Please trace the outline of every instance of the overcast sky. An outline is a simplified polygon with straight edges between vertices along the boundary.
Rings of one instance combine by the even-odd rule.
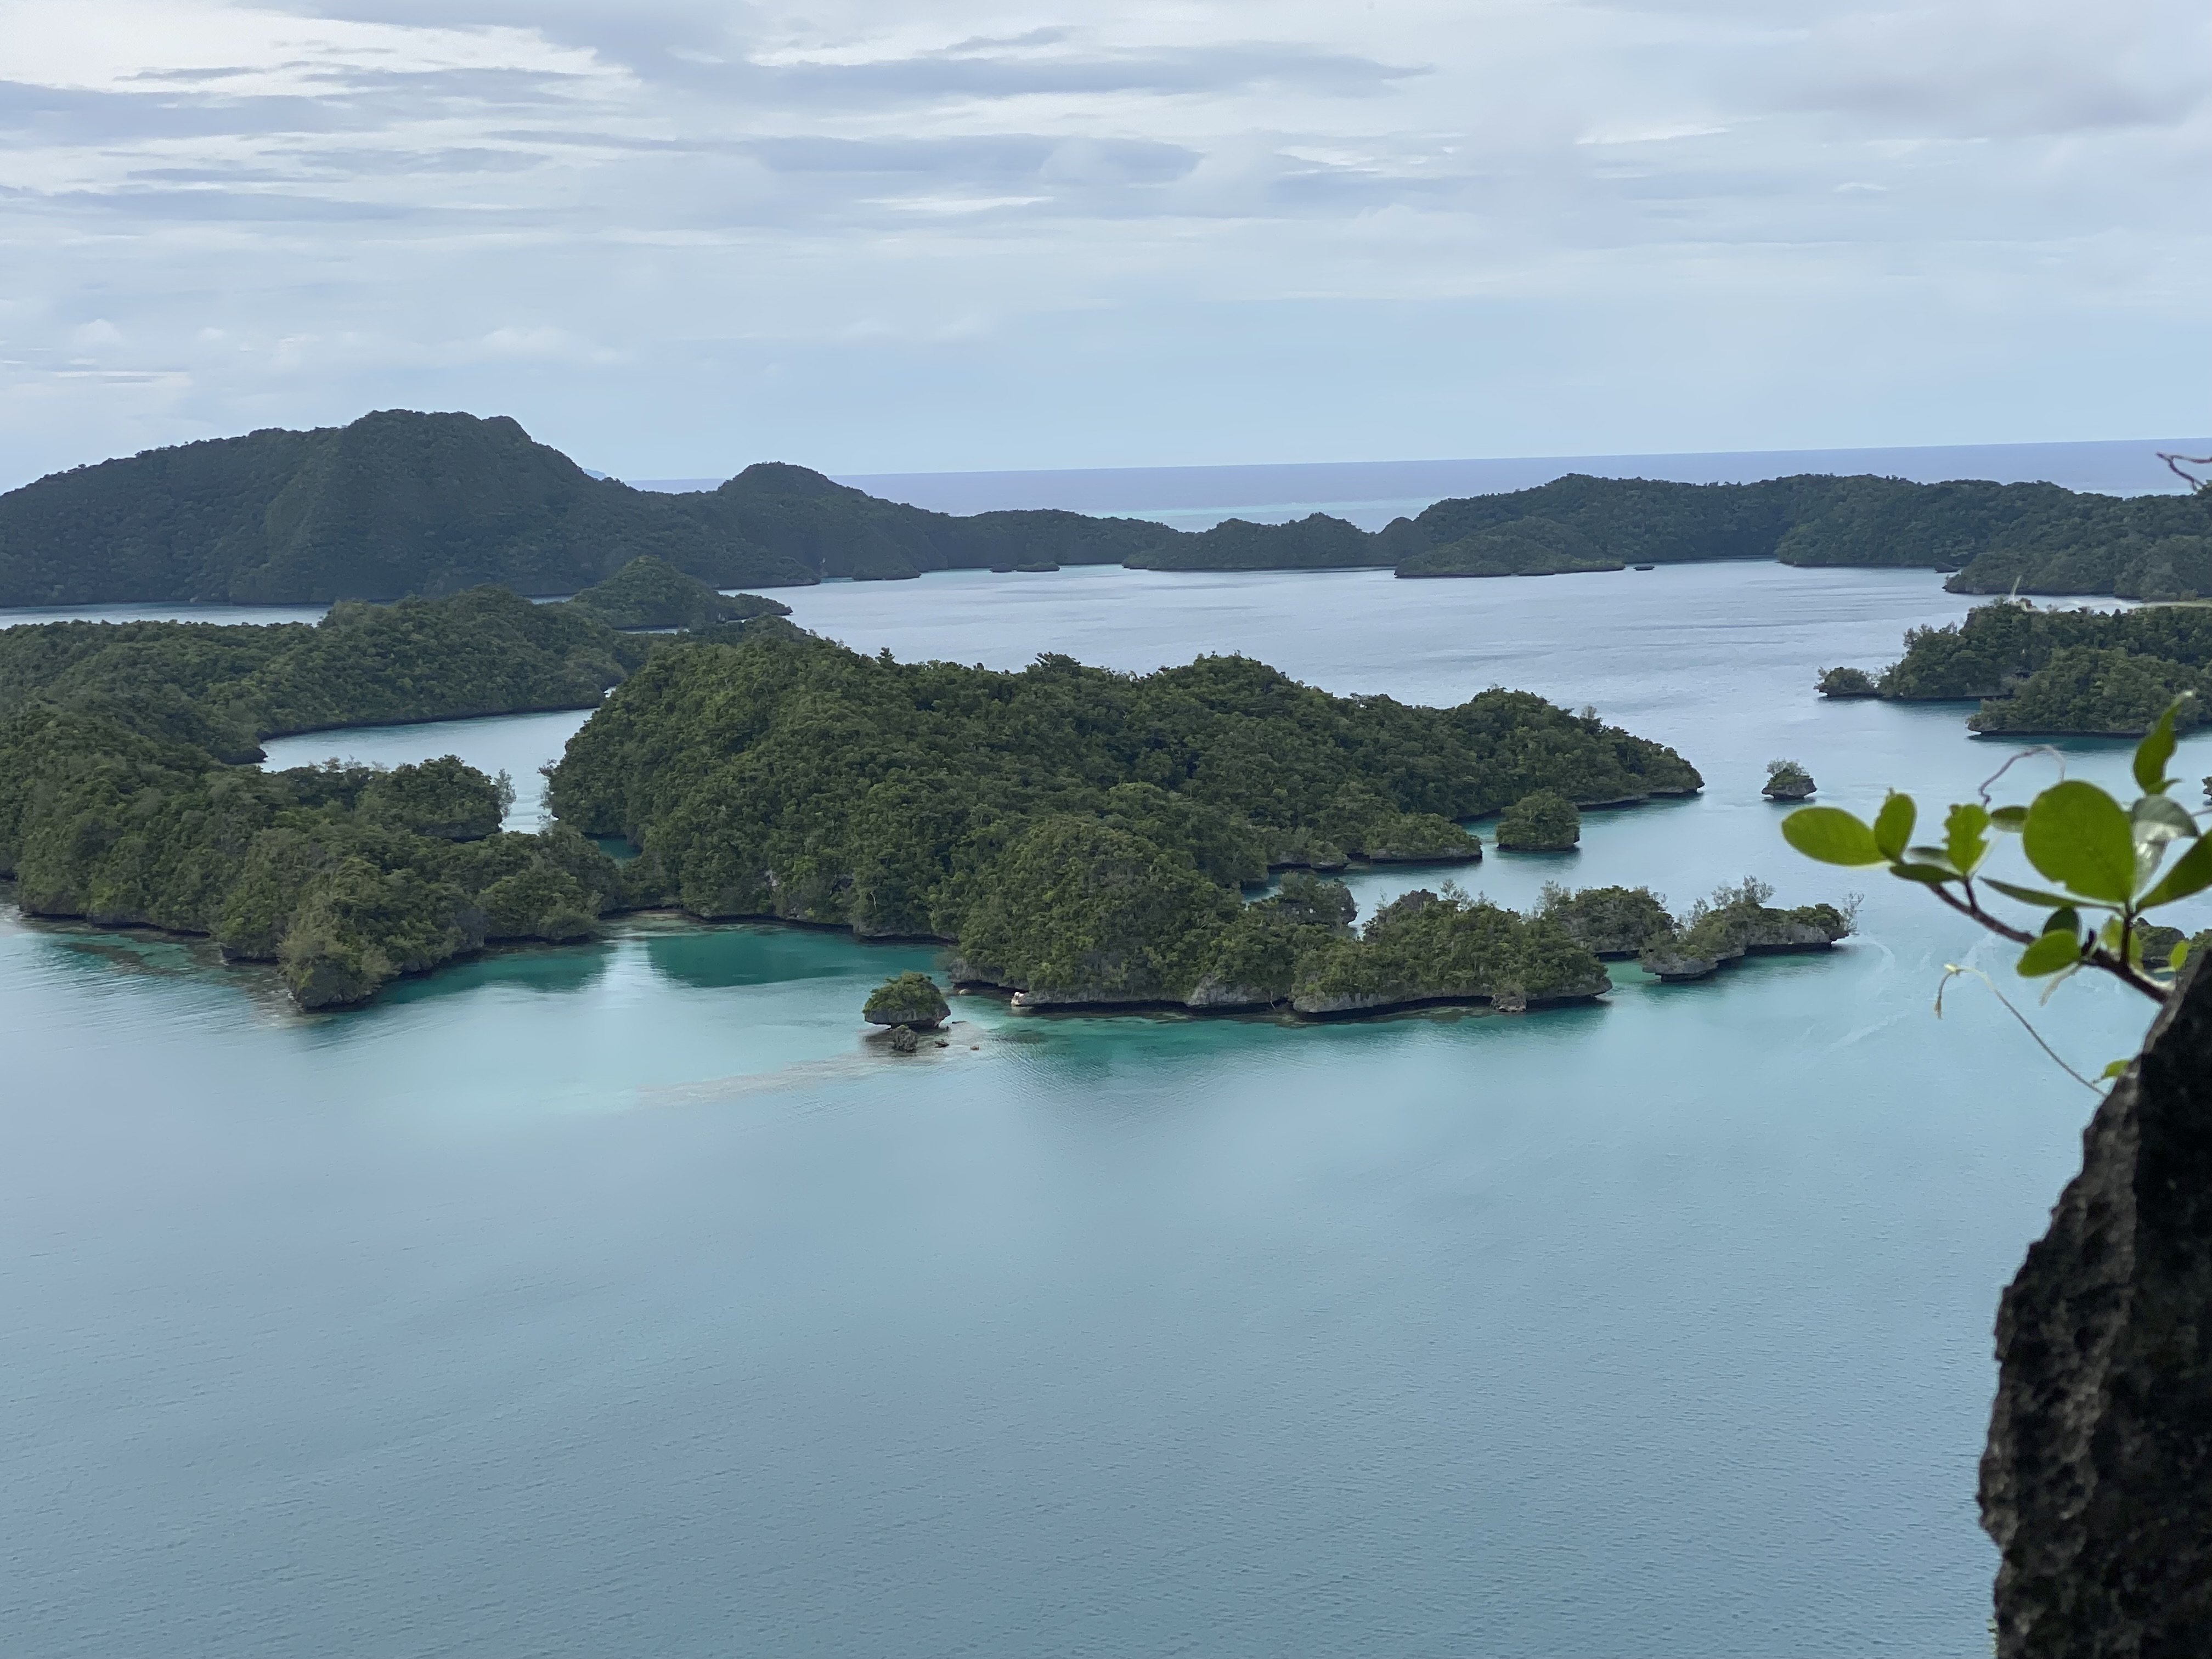
[[[2118,437],[2212,431],[2212,10],[2200,0],[1949,0],[1896,7],[1825,0],[1656,0],[1607,5],[1518,0],[1126,0],[1113,7],[815,0],[801,9],[680,0],[0,0],[0,486],[106,454],[263,426],[332,423],[387,405],[508,413],[585,464],[632,477],[720,475],[767,456],[845,471],[1632,452]]]

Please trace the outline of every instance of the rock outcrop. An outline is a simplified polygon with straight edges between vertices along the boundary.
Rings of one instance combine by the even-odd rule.
[[[2001,1303],[1996,1337],[2001,1376],[1979,1482],[1983,1524],[2002,1552],[1996,1591],[1998,1659],[2198,1659],[2212,1652],[2212,975],[2199,955],[2153,1027],[2142,1054],[2095,1112],[2085,1133],[2083,1164]]]
[[[1769,799],[1790,802],[1802,801],[1810,798],[1816,793],[1816,783],[1809,772],[1794,763],[1778,762],[1770,767],[1768,778],[1761,792]]]
[[[1185,1006],[1194,1012],[1255,1012],[1267,1010],[1283,1000],[1262,988],[1225,981],[1211,974],[1202,978],[1186,1000]]]
[[[934,1030],[949,1014],[950,1007],[940,988],[930,976],[918,972],[907,972],[887,980],[871,994],[864,1006],[863,1018],[872,1024],[896,1029]]]

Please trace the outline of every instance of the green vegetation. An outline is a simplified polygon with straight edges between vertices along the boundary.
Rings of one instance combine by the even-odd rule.
[[[33,696],[85,713],[100,713],[236,763],[259,758],[258,738],[318,729],[591,706],[644,659],[648,647],[568,605],[535,605],[500,587],[484,587],[438,600],[408,599],[387,607],[341,600],[319,624],[228,625],[170,622],[42,623],[0,630],[0,714]]]
[[[1378,909],[1356,939],[1346,938],[1321,945],[1301,958],[1291,1006],[1299,1012],[1319,1015],[1353,1014],[1430,1003],[1490,1001],[1511,1010],[1595,997],[1611,983],[1596,957],[1557,923],[1542,916],[1524,917],[1447,884],[1441,893],[1419,889]]]
[[[301,1006],[324,1008],[362,1000],[386,982],[501,939],[562,940],[589,936],[602,912],[659,901],[657,867],[647,859],[621,867],[572,829],[526,836],[498,830],[513,788],[449,757],[389,770],[334,763],[269,774],[238,763],[259,758],[258,736],[339,724],[424,720],[594,703],[647,649],[570,606],[536,606],[501,588],[380,608],[342,602],[321,624],[227,627],[185,623],[58,623],[0,630],[0,875],[15,878],[24,912],[210,936],[232,961],[275,961]]]
[[[1533,489],[1445,501],[1372,535],[1323,514],[1279,526],[1229,520],[1203,532],[1050,510],[951,516],[876,498],[794,465],[757,463],[712,491],[663,495],[592,477],[508,419],[386,410],[334,429],[259,432],[80,467],[0,496],[0,606],[155,599],[284,603],[440,594],[492,582],[529,594],[586,591],[643,556],[713,586],[777,586],[837,577],[889,580],[947,568],[1041,569],[1099,562],[1176,570],[1395,568],[1406,577],[1537,574],[1720,558],[1939,568],[1956,592],[2090,592],[2165,599],[2212,593],[2212,526],[2203,502],[2184,496],[2119,498],[2080,495],[2054,486],[1804,476],[1734,486],[1567,476]]]
[[[1985,699],[1968,723],[1975,731],[1991,733],[2141,735],[2178,696],[2203,690],[2212,665],[2212,607],[2161,605],[2116,612],[2038,608],[2029,602],[2002,601],[1973,609],[1961,624],[1908,631],[1905,654],[1880,679],[1881,696],[1908,700]],[[2179,710],[2179,728],[2189,730],[2203,720],[2202,698],[2191,696]]]
[[[1666,933],[1649,937],[1638,954],[1641,967],[1663,979],[1675,981],[1701,979],[1744,956],[1826,950],[1853,930],[1851,913],[1828,903],[1782,909],[1769,905],[1774,890],[1767,884],[1747,876],[1740,884],[1718,889],[1710,900],[1700,901]]]
[[[1662,901],[1648,889],[1607,886],[1572,891],[1547,882],[1540,890],[1540,915],[1601,960],[1633,959],[1650,943],[1668,938],[1677,929]]]
[[[950,1015],[950,1006],[940,988],[929,975],[909,970],[888,979],[871,994],[864,1006],[863,1017],[868,1023],[893,1027],[935,1028]]]
[[[1501,814],[1495,832],[1497,845],[1503,850],[1522,852],[1557,852],[1574,849],[1579,840],[1581,819],[1576,803],[1554,790],[1538,790],[1519,799]]]
[[[746,621],[764,616],[788,617],[792,608],[777,601],[750,594],[726,595],[649,554],[632,560],[613,576],[574,595],[570,603],[584,609],[611,627],[619,629],[704,629],[719,623]]]
[[[550,799],[563,818],[591,834],[623,834],[660,863],[684,906],[703,916],[768,916],[849,926],[863,935],[932,936],[957,942],[964,977],[1019,988],[1030,1002],[1233,1004],[1282,1000],[1309,944],[1343,926],[1329,884],[1300,876],[1276,905],[1240,906],[1239,890],[1274,868],[1327,863],[1328,856],[1470,856],[1475,845],[1453,822],[1547,788],[1565,803],[1693,792],[1701,781],[1674,753],[1522,693],[1491,690],[1452,710],[1411,708],[1384,697],[1333,698],[1244,658],[1211,658],[1143,677],[1112,674],[1050,655],[1018,674],[865,657],[817,640],[763,637],[732,646],[677,643],[660,650],[580,732],[552,778]]]
[[[2148,732],[2164,710],[2179,703],[2177,726],[2188,730],[2203,723],[2203,702],[2196,694],[2205,682],[2204,672],[2158,657],[2135,654],[2122,649],[2071,645],[2057,649],[2004,699],[1988,702],[1966,723],[1976,732],[1989,734],[2077,734],[2139,736]]]
[[[2176,708],[2168,708],[2135,749],[2131,772],[2142,794],[2127,805],[2086,780],[2061,779],[2024,805],[1990,805],[1986,785],[1978,800],[1951,805],[1936,842],[1913,844],[1919,811],[1913,798],[1893,790],[1870,823],[1832,805],[1802,809],[1783,821],[1784,836],[1801,854],[1834,866],[1887,867],[1893,876],[1922,885],[1939,902],[2021,948],[2014,967],[2021,978],[2058,982],[2086,969],[2109,974],[2154,1000],[2164,1002],[2194,942],[2149,918],[2151,913],[2212,889],[2212,842],[2172,793],[2180,781],[2166,773],[2176,750]],[[2014,836],[2040,885],[1999,879],[1986,870],[2001,836]],[[2010,917],[1989,908],[1994,897],[2028,908],[2027,916]],[[2104,1075],[2117,1076],[2126,1062],[2115,1060]]]
[[[572,592],[647,553],[720,585],[811,581],[814,573],[684,508],[682,497],[643,492],[590,476],[507,418],[381,410],[338,429],[270,431],[159,450],[49,477],[0,497],[0,605],[82,604],[112,600],[218,600],[285,603],[441,594],[491,581],[525,592]]]
[[[1548,518],[1534,515],[1478,530],[1458,540],[1411,554],[1399,560],[1395,574],[1401,577],[1484,577],[1614,571],[1626,568],[1620,559],[1604,554],[1583,533]]]
[[[1802,800],[1814,793],[1816,787],[1812,774],[1800,763],[1788,758],[1778,758],[1769,762],[1762,793],[1770,799],[1783,800]]]
[[[1393,562],[1375,538],[1342,520],[1316,513],[1301,520],[1279,525],[1260,525],[1231,517],[1202,532],[1168,532],[1122,561],[1131,568],[1175,570],[1326,569],[1369,568]]]
[[[1837,699],[1869,698],[1880,696],[1880,690],[1874,678],[1863,671],[1854,667],[1838,666],[1822,671],[1815,689],[1824,696]]]

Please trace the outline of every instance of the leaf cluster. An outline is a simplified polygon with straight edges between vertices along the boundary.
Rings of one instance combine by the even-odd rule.
[[[2086,967],[2106,971],[2160,1000],[2189,948],[2185,941],[2168,947],[2162,960],[2146,955],[2147,915],[2212,887],[2212,842],[2171,793],[2178,781],[2166,774],[2176,748],[2177,704],[2166,709],[2135,750],[2131,769],[2141,794],[2130,805],[2085,780],[2062,779],[2025,804],[1990,807],[1987,799],[1951,805],[1936,841],[1915,843],[1919,810],[1911,797],[1893,791],[1870,823],[1838,807],[1802,809],[1784,821],[1784,835],[1802,854],[1832,864],[1887,867],[1893,876],[1926,886],[1941,901],[2022,947],[2014,966],[2021,975],[2057,982]],[[2017,835],[2021,854],[2044,884],[1999,879],[1984,869],[2002,837]],[[1984,907],[1990,893],[2044,912],[2039,921],[2006,919]]]

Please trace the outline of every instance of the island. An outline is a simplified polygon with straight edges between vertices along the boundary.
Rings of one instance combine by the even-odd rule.
[[[1768,799],[1793,804],[1810,799],[1816,791],[1814,778],[1800,762],[1786,758],[1778,758],[1769,762],[1762,793]]]
[[[1024,1009],[1142,1009],[1341,1018],[1447,1003],[1525,1010],[1597,998],[1611,986],[1601,958],[1711,960],[1789,943],[1792,911],[1719,936],[1704,908],[1678,924],[1641,890],[1553,891],[1526,915],[1444,884],[1406,894],[1355,927],[1352,895],[1323,866],[1472,862],[1481,850],[1460,822],[1508,806],[1571,823],[1580,802],[1614,804],[1698,792],[1701,776],[1674,750],[1528,694],[1493,689],[1450,709],[1325,694],[1246,658],[1219,656],[1139,677],[1047,654],[1018,673],[859,654],[766,614],[670,635],[622,634],[579,605],[536,605],[493,588],[380,607],[350,600],[315,626],[64,623],[0,630],[0,869],[25,915],[204,936],[233,963],[270,963],[302,1009],[356,1006],[388,983],[505,941],[551,945],[590,939],[609,915],[663,907],[704,919],[788,921],[951,946],[957,987],[1006,993]],[[265,772],[250,764],[259,735],[361,720],[595,704],[547,784],[557,822],[534,836],[500,829],[513,787],[450,757],[390,769],[337,763]],[[866,1017],[909,1033],[945,1018],[942,991],[918,973],[879,987]],[[619,862],[600,845],[613,836],[639,850]]]
[[[1609,984],[1597,957],[1558,917],[1518,914],[1447,886],[1402,898],[1355,928],[1350,893],[1317,869],[1424,852],[1464,863],[1480,849],[1456,823],[1545,793],[1570,817],[1576,805],[1693,793],[1703,780],[1674,751],[1522,693],[1493,690],[1445,710],[1322,693],[1249,659],[1215,656],[1141,677],[1114,674],[1048,653],[1019,673],[865,656],[805,638],[675,645],[655,654],[579,732],[551,777],[550,799],[563,820],[592,835],[622,835],[642,848],[684,909],[704,918],[769,918],[848,927],[861,937],[943,940],[957,988],[1008,994],[1022,1009],[1285,1012],[1326,1018],[1454,1001],[1524,1009],[1600,996]]]
[[[950,1006],[941,988],[929,975],[914,970],[895,975],[875,988],[864,1004],[863,1017],[867,1023],[896,1030],[934,1030],[950,1015]]]
[[[659,901],[658,890],[571,828],[521,836],[500,830],[513,786],[448,757],[390,769],[337,764],[262,772],[260,738],[332,727],[596,705],[651,649],[572,605],[535,605],[500,587],[383,606],[342,601],[319,623],[225,626],[185,623],[61,623],[0,629],[0,868],[24,914],[208,937],[231,963],[274,963],[302,1008],[357,1004],[389,982],[502,940],[562,942],[590,936],[600,915]]]
[[[951,568],[1018,572],[1099,564],[1184,571],[1389,569],[1406,578],[1547,574],[1718,559],[1938,569],[1958,592],[2080,592],[2151,599],[2212,594],[2212,507],[2187,495],[2106,497],[2050,486],[1808,475],[1724,485],[1569,475],[1529,489],[1445,500],[1372,532],[1323,513],[1276,525],[1231,518],[1202,532],[1049,509],[951,515],[881,499],[787,461],[757,461],[714,489],[656,493],[590,474],[507,416],[376,410],[340,428],[263,431],[147,452],[57,473],[0,495],[0,607],[164,600],[276,604],[442,595],[492,582],[536,596],[592,589],[642,556],[715,588],[765,588],[839,579],[889,581]]]
[[[2177,714],[2177,730],[2193,730],[2206,720],[2204,693],[2212,668],[2212,607],[2187,604],[2159,605],[2118,611],[2039,606],[2031,601],[2008,599],[1973,609],[1961,623],[1908,630],[1904,654],[1874,682],[1878,696],[1901,701],[1975,701],[1980,705],[1966,723],[1974,732],[1991,736],[2080,735],[2140,737],[2176,698],[2191,693]]]
[[[1856,921],[1851,910],[1825,903],[1784,909],[1768,904],[1775,894],[1770,884],[1747,877],[1741,883],[1719,889],[1710,900],[1698,902],[1680,922],[1649,939],[1638,952],[1639,966],[1665,982],[1700,980],[1747,956],[1826,951],[1852,932]]]

